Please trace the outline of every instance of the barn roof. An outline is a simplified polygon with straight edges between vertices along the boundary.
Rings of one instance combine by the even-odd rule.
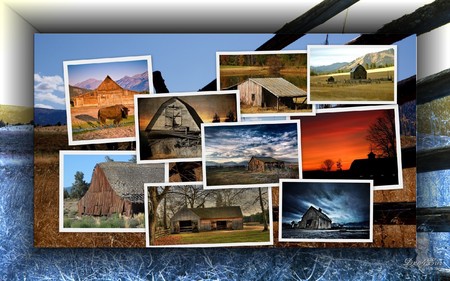
[[[314,212],[321,218],[330,222],[331,222],[331,219],[326,215],[322,212],[318,210],[312,206],[311,205],[307,212],[310,210]]]
[[[181,103],[185,106],[195,122],[198,126],[200,128],[203,122],[199,115],[197,113],[195,109],[187,103],[182,100],[181,99],[176,97],[172,97],[162,104],[161,105],[146,128],[146,131],[150,131],[153,127],[162,112],[167,106],[175,101],[179,101]]]
[[[357,64],[357,65],[353,67],[350,71],[350,73],[353,73],[354,72],[360,67],[365,70],[366,70],[361,64]]]
[[[275,159],[271,157],[258,157],[254,156],[251,158],[253,158],[266,163],[282,162],[283,162],[283,161]]]
[[[108,182],[111,187],[119,196],[132,202],[140,203],[144,203],[144,183],[157,182],[164,182],[164,164],[138,164],[130,162],[119,162],[113,161],[111,162],[104,162],[97,164],[103,171]]]
[[[274,95],[278,97],[306,97],[307,93],[293,84],[283,78],[279,77],[280,78],[249,78],[248,80],[253,82],[261,86],[270,92]]]
[[[202,219],[228,218],[232,218],[243,217],[243,215],[240,207],[238,206],[231,206],[227,207],[223,207],[201,208],[194,208],[188,209],[194,213]]]
[[[107,75],[105,79],[103,81],[96,89],[96,90],[101,91],[108,91],[119,90],[123,90],[123,88],[119,85],[108,75]]]

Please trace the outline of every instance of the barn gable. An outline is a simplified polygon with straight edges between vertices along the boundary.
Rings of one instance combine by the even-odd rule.
[[[365,68],[362,65],[358,64],[356,66],[351,69],[350,74],[350,78],[353,79],[367,79],[367,72]]]
[[[312,206],[310,206],[310,207],[304,214],[299,224],[300,229],[301,228],[308,229],[327,229],[331,228],[331,225],[332,221],[327,215],[323,213],[321,209],[317,209]]]
[[[185,130],[192,132],[200,132],[202,120],[194,108],[182,100],[176,97],[172,97],[161,105],[146,128],[146,132],[153,131],[164,131],[181,129]]]
[[[164,181],[164,166],[160,164],[150,164],[140,165],[130,162],[105,162],[97,164],[94,169],[90,185],[88,190],[78,203],[78,211],[80,215],[84,214],[91,215],[110,215],[114,213],[124,214],[128,216],[144,211],[144,183],[153,182],[160,182]]]
[[[108,91],[123,90],[123,88],[119,85],[108,75],[107,75],[105,79],[102,82],[96,89],[98,91]]]

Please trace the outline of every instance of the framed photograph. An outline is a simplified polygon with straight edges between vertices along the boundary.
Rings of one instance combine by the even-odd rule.
[[[164,181],[164,164],[153,164],[137,165],[135,152],[129,151],[71,151],[60,151],[60,170],[59,177],[60,181],[59,194],[59,232],[145,232],[144,197],[144,182]]]
[[[67,121],[69,145],[76,145],[135,141],[134,120],[134,95],[153,93],[151,56],[138,56],[134,57],[128,57],[64,61],[64,80]]]
[[[279,242],[373,242],[373,186],[371,180],[301,180],[281,179],[280,183],[279,228]]]
[[[326,109],[318,109],[315,117],[301,117],[302,131],[301,141],[302,145],[302,179],[363,179],[374,180],[374,190],[391,189],[403,189],[403,179],[398,105],[384,105],[382,106],[368,106]]]
[[[240,91],[240,105],[242,116],[290,116],[315,115],[315,107],[307,102],[307,56],[306,51],[291,51],[258,51],[236,52],[216,52],[217,89],[224,90],[234,89]]]
[[[219,247],[273,245],[272,193],[270,187],[214,190],[205,190],[201,185],[181,183],[149,183],[145,185],[146,229],[146,247]]]
[[[135,121],[135,129],[137,133],[137,163],[159,163],[174,162],[201,161],[202,150],[201,143],[201,124],[206,123],[225,123],[236,122],[240,120],[240,115],[238,97],[238,91],[222,91],[218,92],[203,92],[181,93],[150,95],[136,95],[135,98],[137,117]]]
[[[397,104],[397,45],[308,45],[308,76],[307,103],[313,104]]]
[[[202,175],[203,177],[202,168],[202,161],[194,161],[192,162],[175,162],[165,163],[166,167],[167,179],[165,182],[181,182],[193,184],[203,184]]]
[[[280,178],[293,178],[298,179],[301,168],[300,122],[290,120],[288,121],[243,122],[238,123],[202,124],[202,145],[203,183],[205,189],[230,188],[269,186],[278,186]]]

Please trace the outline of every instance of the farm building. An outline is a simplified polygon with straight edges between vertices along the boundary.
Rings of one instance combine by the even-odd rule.
[[[116,213],[128,216],[138,213],[144,213],[144,183],[153,182],[164,182],[164,166],[161,164],[150,164],[140,165],[130,162],[115,162],[114,161],[100,163],[95,166],[89,188],[85,195],[78,201],[78,215],[92,215],[96,216],[109,215]]]
[[[333,84],[335,82],[335,78],[332,76],[330,76],[327,80],[328,84]]]
[[[307,95],[306,92],[283,78],[249,78],[249,79],[238,85],[237,88],[240,92],[240,100],[242,104],[261,107],[276,107],[278,111],[280,106],[286,106],[289,108],[294,109],[301,104],[306,104],[306,99]]]
[[[369,178],[386,178],[384,179],[393,178],[397,178],[397,159],[392,157],[390,158],[376,158],[374,153],[371,151],[368,155],[368,159],[357,159],[353,161],[350,167],[350,171],[355,177],[371,179]]]
[[[331,227],[332,222],[330,218],[325,214],[322,211],[322,209],[317,209],[312,206],[310,206],[310,207],[305,213],[302,217],[302,218],[299,224],[299,228],[304,229],[330,229]]]
[[[248,170],[251,171],[257,171],[262,172],[268,170],[270,170],[276,168],[284,168],[285,166],[285,162],[283,161],[277,160],[271,157],[257,157],[253,156],[250,160],[248,164]]]
[[[350,79],[367,79],[367,72],[365,68],[362,65],[358,64],[353,68],[351,69],[350,74]]]
[[[106,106],[119,104],[130,105],[134,105],[134,95],[140,93],[135,91],[124,89],[120,86],[108,76],[106,76],[102,83],[94,90],[75,96],[71,96],[70,102],[73,107],[92,106]]]
[[[185,207],[178,211],[170,220],[171,226],[171,232],[174,233],[184,232],[222,230],[239,230],[243,229],[243,215],[240,206],[231,206],[229,207],[196,208],[189,208]]]
[[[172,97],[161,105],[151,120],[146,128],[146,132],[165,132],[177,131],[186,132],[200,132],[202,120],[194,108],[182,100],[176,97]]]

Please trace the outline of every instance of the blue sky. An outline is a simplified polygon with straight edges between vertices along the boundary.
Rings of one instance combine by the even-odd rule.
[[[152,55],[152,69],[161,71],[170,92],[190,92],[198,90],[216,78],[216,51],[253,51],[273,36],[272,34],[35,34],[35,107],[65,109],[63,79],[63,61],[148,55]],[[398,76],[400,80],[416,74],[416,58],[415,35],[398,42]],[[287,50],[306,50],[307,45],[319,45],[324,43],[326,34],[311,34],[304,36],[284,49]],[[359,34],[329,34],[329,44],[342,44],[356,38]]]
[[[254,124],[223,126],[209,126],[205,127],[205,151],[204,151],[207,162],[213,161],[217,163],[223,163],[231,161],[236,162],[248,162],[252,156],[268,157],[272,157],[278,160],[293,162],[298,162],[298,135],[296,123],[278,123],[274,124],[262,124],[258,125]]]
[[[80,171],[84,173],[84,180],[89,183],[90,183],[93,171],[96,164],[103,162],[105,162],[105,156],[109,156],[111,158],[116,161],[128,162],[132,157],[134,155],[131,151],[129,155],[114,155],[108,154],[90,155],[86,154],[68,155],[64,155],[64,187],[71,187],[75,180],[74,177],[76,172]]]
[[[332,223],[344,223],[369,221],[370,209],[370,185],[367,183],[345,183],[301,182],[283,182],[282,199],[282,222],[289,223],[292,221],[300,221],[304,213],[312,206],[317,209],[321,208],[326,215],[332,220]]]

